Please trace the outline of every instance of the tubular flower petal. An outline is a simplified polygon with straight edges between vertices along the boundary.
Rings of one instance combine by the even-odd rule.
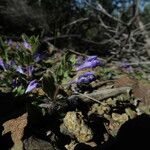
[[[132,73],[133,71],[133,69],[131,65],[130,65],[126,60],[122,62],[121,67],[126,71],[129,73]]]
[[[89,57],[85,59],[85,61],[89,61],[96,60],[99,58],[95,55],[96,56],[89,56]]]
[[[26,74],[25,73],[22,68],[23,67],[19,66],[16,68],[16,71],[22,74]]]
[[[76,79],[76,83],[79,84],[86,83],[87,84],[91,82],[96,80],[96,75],[95,77],[94,72],[87,72],[82,75],[78,77],[80,78]]]
[[[37,62],[37,63],[42,60],[46,58],[47,57],[47,53],[35,53],[33,57],[35,62]]]
[[[76,68],[77,72],[78,71],[89,68],[94,68],[101,65],[100,59],[99,61],[97,57],[98,56],[90,56],[86,59],[85,59],[84,63],[80,65],[77,67]]]
[[[83,63],[83,64],[77,67],[76,70],[78,71],[89,68],[94,68],[98,66],[100,66],[100,64],[101,64],[99,60],[95,60],[88,62],[88,61]]]
[[[31,49],[31,45],[26,41],[25,42],[24,40],[23,45],[26,49]]]
[[[34,89],[37,88],[38,84],[36,81],[37,80],[32,80],[27,87],[27,88],[25,92],[26,93],[30,92]]]
[[[35,54],[34,57],[35,62],[39,62],[41,59],[41,55],[39,54]]]
[[[34,58],[35,62],[39,62],[40,61],[44,58],[42,54],[36,54]]]
[[[6,70],[4,62],[0,57],[0,68],[1,66],[3,70]]]

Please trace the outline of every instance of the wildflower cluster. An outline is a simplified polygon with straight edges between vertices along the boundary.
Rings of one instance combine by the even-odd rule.
[[[89,68],[94,68],[101,65],[101,63],[97,56],[90,56],[86,59],[85,60],[83,63],[84,64],[79,65],[76,69],[78,71]]]
[[[94,68],[101,65],[102,64],[98,58],[97,56],[88,56],[90,57],[86,58],[84,62],[78,66],[77,66],[76,70],[79,71],[84,70],[82,69]],[[96,76],[95,76],[94,72],[85,72],[85,73],[81,75],[76,79],[76,83],[79,84],[87,84],[91,82],[96,80]]]
[[[1,39],[1,44],[3,48],[3,51],[1,52],[0,63],[0,70],[1,74],[0,79],[1,79],[0,83],[2,87],[4,85],[11,88],[13,88],[12,91],[12,92],[16,92],[22,94],[31,92],[33,89],[37,88],[39,84],[36,78],[35,80],[33,74],[35,70],[36,69],[34,65],[35,63],[34,57],[34,53],[31,51],[31,53],[30,54],[27,50],[32,50],[32,47],[33,47],[27,40],[23,39],[23,42],[15,42],[11,39],[8,40],[4,41],[4,43]]]

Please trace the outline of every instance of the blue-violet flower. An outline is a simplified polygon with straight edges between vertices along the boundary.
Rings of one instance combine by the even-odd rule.
[[[0,68],[1,66],[3,70],[6,70],[5,65],[3,59],[0,58]]]
[[[87,72],[85,73],[80,76],[78,76],[80,77],[76,79],[76,83],[79,84],[86,83],[86,84],[96,80],[96,75],[95,77],[94,72]]]
[[[27,49],[31,49],[32,48],[30,44],[26,41],[24,39],[23,46]]]
[[[133,68],[132,67],[127,61],[128,60],[124,60],[121,65],[121,66],[126,72],[131,73],[133,72]]]
[[[33,80],[30,82],[29,83],[25,92],[26,93],[30,92],[34,89],[37,88],[38,84],[36,81],[37,80]]]
[[[98,56],[91,56],[87,58],[82,65],[79,66],[75,69],[78,71],[89,68],[94,68],[101,65],[100,59],[99,61],[97,57]]]
[[[22,74],[26,74],[25,73],[22,67],[21,66],[17,66],[16,71]]]

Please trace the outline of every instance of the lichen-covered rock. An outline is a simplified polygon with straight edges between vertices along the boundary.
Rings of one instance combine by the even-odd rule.
[[[126,108],[125,111],[126,113],[129,117],[131,119],[135,118],[137,115],[137,113],[130,108]]]
[[[113,135],[111,136],[116,136],[121,126],[118,122],[111,120],[108,126],[106,126],[106,127],[109,132],[109,134]]]
[[[68,132],[74,136],[75,136],[78,141],[83,143],[87,142],[93,138],[93,134],[91,129],[87,126],[84,120],[83,116],[81,112],[77,112],[73,111],[72,112],[68,112],[63,120],[63,124],[66,129],[67,131],[68,129]],[[62,128],[61,131],[62,132],[63,132]]]
[[[71,141],[69,144],[65,145],[65,148],[68,150],[74,150],[77,144],[75,141]]]
[[[120,128],[122,124],[124,124],[127,120],[128,122],[128,118],[129,119],[127,114],[123,113],[124,114],[112,113],[111,118],[109,118],[110,123],[109,123],[108,127],[106,124],[106,127],[109,132],[112,136],[116,136],[118,132],[118,131]]]
[[[89,115],[94,113],[95,114],[102,115],[106,114],[110,111],[110,107],[105,103],[101,104],[94,103],[96,104],[93,104],[92,108],[91,106],[91,111],[90,109]]]
[[[112,98],[108,98],[106,101],[106,102],[109,106],[116,107],[117,103],[117,100]]]
[[[116,121],[120,123],[123,123],[127,121],[128,121],[129,118],[128,118],[127,114],[123,113],[125,114],[112,113],[112,118],[115,122]]]
[[[81,146],[78,145],[83,144],[83,143],[78,143],[76,141],[71,141],[69,144],[65,145],[65,147],[67,150],[75,150],[75,149],[79,149],[79,147],[80,147],[81,150]],[[97,146],[97,144],[95,142],[87,142],[87,143],[84,143],[85,148],[87,146],[87,147],[90,147],[93,148]],[[84,148],[82,147],[82,149]],[[78,146],[79,146],[79,147]],[[77,148],[78,147],[78,148]]]

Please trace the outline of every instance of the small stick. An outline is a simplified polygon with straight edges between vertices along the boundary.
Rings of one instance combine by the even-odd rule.
[[[129,87],[119,87],[121,88],[106,89],[98,91],[88,94],[82,94],[77,92],[77,95],[73,95],[70,97],[79,97],[82,101],[86,102],[90,102],[92,100],[95,102],[101,103],[100,101],[105,99],[119,95],[127,92],[131,90],[133,88]]]

